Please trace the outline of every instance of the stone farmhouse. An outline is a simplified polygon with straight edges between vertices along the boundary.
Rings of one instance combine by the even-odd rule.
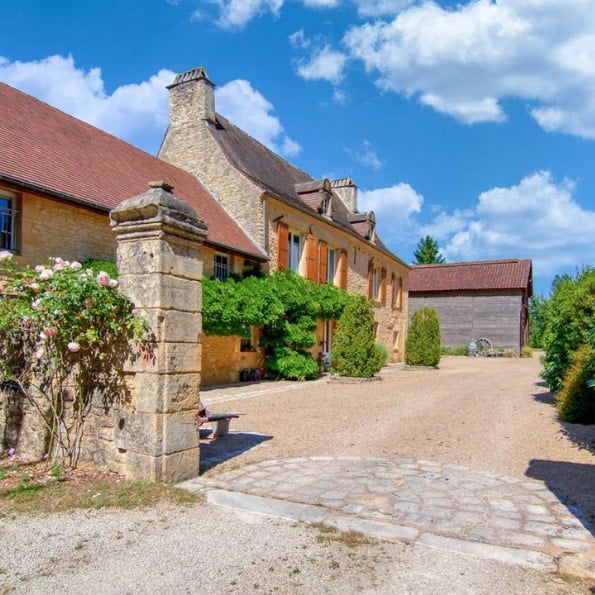
[[[270,272],[289,268],[317,283],[330,282],[350,292],[359,292],[374,300],[378,340],[387,347],[392,360],[402,360],[407,324],[407,298],[409,266],[390,252],[376,235],[374,214],[357,212],[357,189],[351,180],[316,180],[279,157],[214,111],[214,87],[202,67],[177,76],[170,87],[171,121],[157,158],[99,130],[0,82],[0,249],[12,251],[21,263],[34,264],[56,255],[83,262],[89,259],[115,260],[116,243],[109,224],[109,212],[126,199],[146,191],[149,181],[161,180],[178,197],[192,206],[209,228],[202,249],[203,275],[221,278],[259,266]],[[256,328],[252,340],[202,335],[202,385],[236,381],[242,369],[263,366],[263,357],[257,346],[258,333]],[[320,323],[314,356],[330,351],[334,325]]]
[[[528,301],[532,294],[532,262],[527,259],[502,260],[414,266],[410,274],[409,297],[409,318],[421,307],[431,307],[436,310],[440,319],[442,345],[453,347],[462,347],[479,338],[487,338],[496,346],[511,350],[518,354],[524,345],[528,344]]]
[[[215,107],[214,84],[210,81],[204,68],[198,68],[177,76],[170,87],[170,124],[159,152],[159,157],[195,175],[234,218],[268,257],[268,270],[291,269],[316,283],[333,283],[349,292],[360,293],[375,301],[375,316],[377,324],[377,340],[386,346],[392,359],[399,360],[403,357],[407,318],[406,292],[409,267],[386,248],[376,233],[374,213],[359,213],[357,209],[357,188],[351,180],[317,180],[290,164],[217,113]],[[237,370],[223,368],[228,353],[238,350],[239,339],[203,337],[203,374],[222,382],[236,378]],[[319,325],[314,356],[330,351],[332,344],[333,322]]]

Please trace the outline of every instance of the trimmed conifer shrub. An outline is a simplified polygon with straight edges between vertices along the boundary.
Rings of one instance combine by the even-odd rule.
[[[595,365],[595,351],[590,345],[583,345],[572,355],[572,363],[565,376],[561,388],[556,397],[556,402],[559,414],[564,421],[583,424],[595,424],[595,388],[589,384]]]
[[[438,315],[434,309],[427,307],[420,309],[413,315],[407,338],[406,345],[405,361],[408,365],[431,366],[435,367],[439,364],[441,356],[441,346],[440,327]]]
[[[361,295],[350,295],[343,312],[338,322],[336,331],[333,340],[333,346],[331,352],[332,372],[341,376],[364,378],[370,378],[380,370],[385,361],[383,352],[376,347],[374,337],[374,317],[372,303]]]

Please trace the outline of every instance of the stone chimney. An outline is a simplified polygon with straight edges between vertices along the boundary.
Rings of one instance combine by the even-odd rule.
[[[357,213],[357,194],[358,190],[351,178],[345,178],[343,179],[335,180],[330,183],[333,190],[340,198],[350,213]]]
[[[198,120],[206,120],[215,123],[215,116],[214,84],[209,80],[205,67],[198,67],[192,70],[177,75],[172,84],[167,87],[170,93],[170,127],[184,127]]]

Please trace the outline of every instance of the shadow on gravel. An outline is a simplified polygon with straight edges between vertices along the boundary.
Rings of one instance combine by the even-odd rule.
[[[532,395],[535,401],[546,404],[555,405],[555,396],[553,392],[549,391],[550,392],[545,392],[535,393]]]
[[[547,487],[590,532],[595,536],[595,465],[571,463],[567,462],[532,459],[525,474],[527,477],[543,481]]]
[[[200,474],[201,473],[256,447],[273,438],[273,436],[255,433],[245,432],[231,432],[224,436],[209,440],[203,438],[209,435],[211,431],[205,430],[201,430],[200,435]]]
[[[595,455],[595,425],[572,424],[567,422],[559,421],[561,429],[560,432],[566,437],[577,445],[579,449],[584,449]],[[555,393],[551,392],[537,393],[532,395],[535,401],[550,405],[555,406]]]

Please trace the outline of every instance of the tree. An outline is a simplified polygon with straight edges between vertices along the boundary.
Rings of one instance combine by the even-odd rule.
[[[407,364],[411,365],[432,366],[438,366],[441,356],[441,348],[440,325],[438,316],[435,310],[428,307],[424,307],[415,312],[412,319],[407,338],[405,359]]]
[[[334,338],[331,356],[333,372],[341,376],[364,378],[370,378],[380,370],[386,361],[386,354],[374,342],[374,317],[372,303],[360,294],[349,295],[347,303],[339,320]]]
[[[417,247],[414,253],[415,261],[412,263],[416,265],[425,264],[444,264],[446,261],[444,257],[440,254],[437,241],[429,235],[419,240]]]
[[[555,392],[560,391],[565,376],[568,370],[573,363],[573,354],[583,345],[590,345],[595,331],[595,269],[586,269],[573,279],[567,276],[557,277],[554,283],[552,296],[546,312],[546,320],[543,336],[543,347],[547,354],[543,360],[544,368],[542,375],[551,390]]]

